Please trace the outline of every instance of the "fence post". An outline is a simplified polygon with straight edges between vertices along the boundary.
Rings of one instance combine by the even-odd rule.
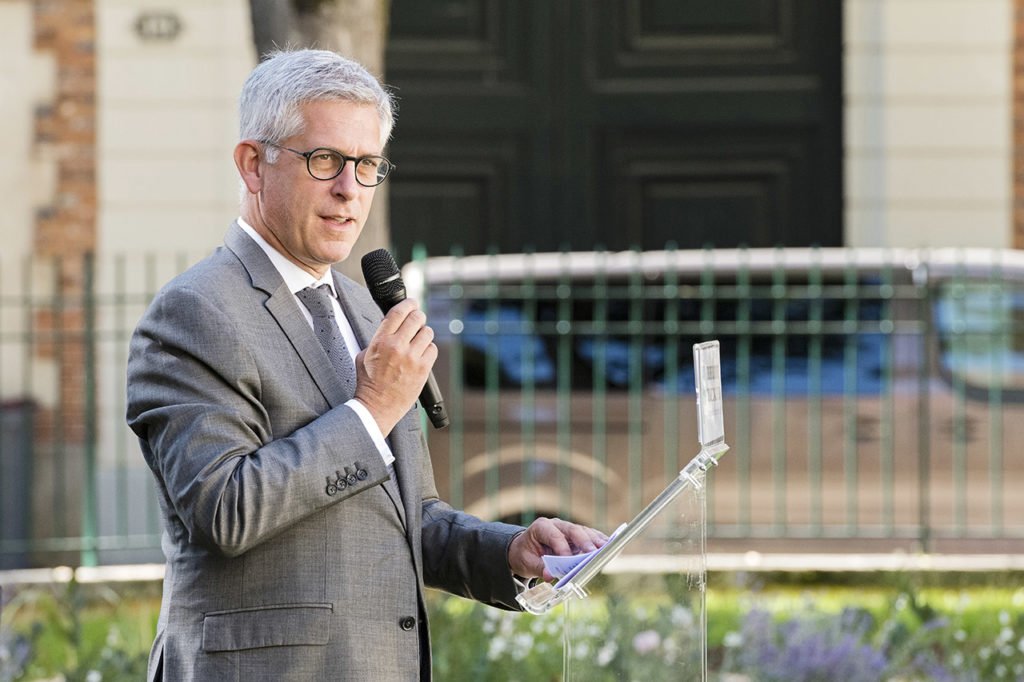
[[[98,565],[97,546],[97,536],[98,526],[96,488],[98,484],[96,472],[97,441],[96,424],[97,417],[96,396],[96,322],[94,254],[88,253],[83,256],[84,262],[83,301],[85,338],[84,343],[84,383],[86,395],[84,408],[85,430],[84,454],[85,458],[82,528],[82,548],[80,560],[82,566],[94,566]]]
[[[913,277],[914,285],[917,289],[918,317],[921,323],[920,338],[920,356],[923,360],[919,363],[918,374],[918,486],[919,502],[918,515],[920,550],[929,553],[932,544],[930,518],[930,415],[929,374],[934,362],[932,351],[933,345],[932,338],[930,281],[927,263],[923,262],[918,265]]]

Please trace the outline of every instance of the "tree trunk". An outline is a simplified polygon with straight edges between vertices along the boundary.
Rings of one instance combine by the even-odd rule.
[[[296,23],[296,13],[291,2],[278,0],[250,0],[250,6],[254,46],[256,50],[257,57],[260,61],[270,52],[276,49],[281,49],[298,44],[300,40]]]
[[[250,0],[254,43],[260,58],[273,49],[306,47],[333,50],[364,65],[369,72],[383,79],[385,50],[390,2],[385,0]],[[362,280],[360,261],[363,253],[390,246],[388,219],[388,182],[377,187],[373,208],[357,244],[349,258],[338,266],[341,271],[358,281]]]

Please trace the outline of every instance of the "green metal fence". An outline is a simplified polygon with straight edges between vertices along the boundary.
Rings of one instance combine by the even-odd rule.
[[[455,413],[451,430],[429,434],[442,494],[480,515],[512,519],[554,513],[610,528],[632,517],[696,451],[691,344],[716,337],[721,342],[728,441],[733,450],[713,476],[709,494],[711,547],[722,549],[828,549],[902,548],[941,551],[1002,551],[1020,547],[1022,508],[1013,490],[1021,481],[1023,462],[1011,447],[1022,434],[1024,261],[1017,251],[782,250],[553,254],[421,259],[406,268],[406,280],[426,306],[441,352],[438,368]]]
[[[0,259],[0,461],[0,568],[35,566],[161,561],[159,513],[150,474],[143,461],[134,435],[125,426],[125,368],[129,338],[135,324],[160,285],[194,261],[196,257],[147,255],[137,257],[121,256],[105,259]]]
[[[1018,551],[1024,541],[1024,497],[1013,493],[1024,481],[1024,463],[1015,446],[1024,434],[1024,255],[1013,251],[781,250],[560,254],[417,259],[404,270],[407,284],[426,307],[442,353],[436,371],[447,399],[453,426],[428,434],[439,488],[453,503],[486,517],[517,519],[540,513],[571,517],[608,528],[630,518],[696,451],[690,345],[713,337],[721,341],[730,453],[713,475],[709,495],[711,549],[829,548],[850,550],[901,547],[940,551]],[[158,513],[150,475],[124,420],[124,371],[129,333],[159,286],[194,260],[192,256],[151,256],[96,259],[0,261],[0,567],[160,561]]]

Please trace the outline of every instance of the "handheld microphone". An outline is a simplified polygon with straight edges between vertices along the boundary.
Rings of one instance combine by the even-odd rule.
[[[398,266],[393,257],[386,249],[378,249],[364,255],[360,261],[365,281],[373,299],[385,314],[395,305],[406,299],[407,293]],[[447,427],[450,423],[443,400],[432,370],[419,396],[419,401],[426,411],[433,426],[438,429]]]

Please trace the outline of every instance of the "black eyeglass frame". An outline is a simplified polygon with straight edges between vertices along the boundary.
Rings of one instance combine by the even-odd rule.
[[[381,155],[368,155],[357,157],[346,155],[337,150],[326,147],[319,147],[307,152],[303,152],[268,140],[260,140],[260,143],[291,152],[305,159],[307,171],[312,178],[322,181],[329,181],[335,179],[344,171],[346,163],[351,161],[356,169],[361,162],[370,159],[379,160],[387,164],[387,169],[379,181],[373,184],[367,184],[360,179],[357,171],[354,175],[357,183],[365,187],[376,187],[383,183],[397,166],[385,157]],[[323,151],[329,152],[342,158],[342,162],[337,172],[329,177],[322,177],[315,175],[311,167],[311,159],[316,153]]]

